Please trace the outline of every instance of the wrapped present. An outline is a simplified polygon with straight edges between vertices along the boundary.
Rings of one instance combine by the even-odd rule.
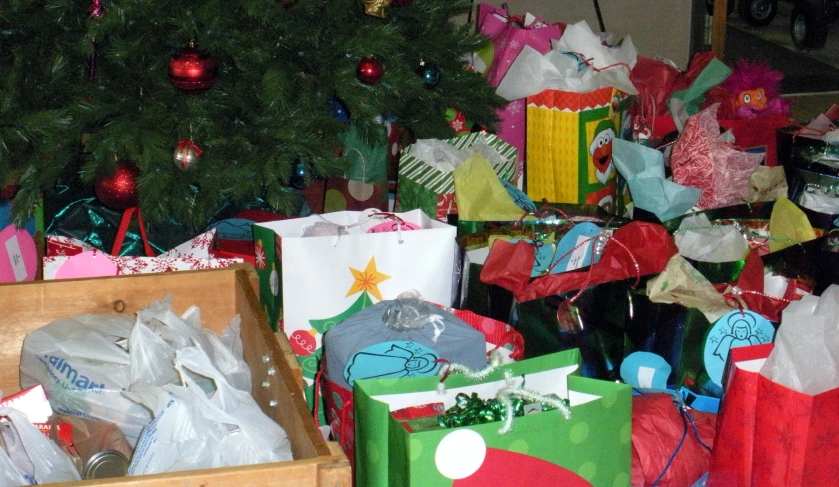
[[[672,395],[664,393],[652,393],[633,396],[633,440],[632,485],[639,487],[678,487],[691,486],[707,472],[714,441],[716,415],[689,409],[683,404],[674,400]],[[692,425],[687,434],[683,434],[686,420]]]
[[[138,274],[187,270],[223,268],[235,263],[243,262],[241,258],[215,258],[210,252],[217,230],[212,229],[160,255],[151,257],[143,256],[112,256],[89,244],[73,238],[53,235],[48,235],[46,239],[46,254],[43,260],[44,279],[78,278]]]
[[[326,408],[326,415],[333,438],[339,442],[350,460],[354,461],[354,411],[352,399],[352,388],[355,381],[367,378],[396,378],[433,376],[445,362],[463,363],[474,369],[483,369],[487,364],[487,355],[498,349],[504,362],[523,357],[523,342],[520,335],[508,325],[467,311],[444,309],[422,300],[414,293],[406,292],[394,299],[383,301],[357,312],[329,330],[324,336],[324,357],[322,365],[322,394]]]
[[[631,393],[628,385],[577,377],[579,354],[572,350],[501,366],[479,378],[468,373],[453,373],[446,378],[444,394],[440,394],[440,378],[432,377],[397,380],[359,380],[355,386],[355,404],[358,438],[357,461],[356,480],[359,485],[394,486],[480,486],[494,484],[509,486],[580,486],[609,487],[630,485],[631,433]],[[390,411],[436,402],[443,402],[447,414],[436,425],[408,429]],[[476,408],[492,404],[507,404],[484,421],[469,414]],[[516,403],[529,415],[518,416]],[[460,426],[449,429],[452,420]],[[495,411],[500,406],[487,406]]]

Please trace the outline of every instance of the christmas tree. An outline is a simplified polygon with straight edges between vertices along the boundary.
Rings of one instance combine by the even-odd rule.
[[[72,185],[88,185],[111,177],[119,166],[137,179],[139,206],[150,225],[170,218],[194,228],[205,226],[221,206],[242,204],[259,197],[273,210],[287,211],[299,196],[291,187],[306,186],[312,178],[342,175],[341,137],[351,129],[370,145],[383,138],[382,120],[396,121],[414,138],[448,138],[454,135],[445,118],[446,109],[458,109],[468,120],[491,130],[495,119],[493,108],[503,103],[479,74],[468,70],[468,57],[487,43],[470,25],[452,21],[470,12],[470,3],[450,0],[280,0],[3,0],[0,9],[0,188],[16,183],[15,213],[26,218],[42,195],[51,191],[62,177]]]

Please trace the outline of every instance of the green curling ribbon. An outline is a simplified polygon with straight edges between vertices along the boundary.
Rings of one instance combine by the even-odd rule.
[[[475,392],[470,395],[460,393],[455,396],[455,405],[451,407],[442,415],[438,417],[438,423],[440,427],[451,428],[490,423],[504,420],[506,409],[504,405],[495,398],[483,400]],[[526,405],[532,403],[517,397],[510,399],[515,417],[525,416],[524,410]],[[557,407],[547,403],[540,403],[542,411],[556,410]],[[568,406],[568,400],[559,398],[556,394],[551,394],[546,397],[563,403]]]

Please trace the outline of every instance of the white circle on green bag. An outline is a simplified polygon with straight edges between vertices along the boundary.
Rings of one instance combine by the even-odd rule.
[[[435,454],[435,463],[438,470],[444,477],[455,480],[462,479],[474,474],[482,465],[486,455],[486,444],[483,438],[477,432],[467,429],[460,429],[446,435],[438,444]]]
[[[773,339],[775,331],[770,321],[758,314],[748,310],[734,310],[727,313],[714,323],[707,335],[704,346],[704,363],[707,374],[716,385],[721,386],[723,372],[729,353],[730,349],[739,347],[769,343]]]
[[[272,295],[278,296],[279,290],[279,277],[278,273],[276,269],[272,269],[269,280],[269,284]]]

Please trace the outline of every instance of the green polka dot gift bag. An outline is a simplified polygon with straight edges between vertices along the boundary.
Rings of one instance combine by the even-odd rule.
[[[396,379],[365,379],[356,381],[354,386],[356,487],[484,487],[491,485],[510,487],[630,487],[631,449],[631,387],[625,384],[579,377],[581,357],[577,348],[509,364],[471,370],[458,364],[448,364],[438,376]]]

